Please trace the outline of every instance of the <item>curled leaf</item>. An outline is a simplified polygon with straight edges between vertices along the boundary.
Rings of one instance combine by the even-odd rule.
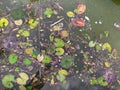
[[[68,17],[74,17],[74,13],[71,11],[69,11],[66,13]]]
[[[29,77],[26,73],[22,72],[20,73],[19,74],[20,77],[16,79],[16,82],[21,85],[25,85],[27,81],[29,78]]]
[[[108,43],[104,43],[102,47],[104,48],[102,49],[107,49],[110,53],[112,49],[112,48],[110,44]]]
[[[7,19],[5,18],[1,18],[0,21],[0,27],[4,27],[8,26],[8,22],[9,23]]]
[[[63,40],[58,38],[56,38],[54,39],[55,43],[54,42],[55,47],[63,47],[65,44]]]
[[[62,48],[57,48],[55,49],[56,53],[55,54],[59,56],[64,54],[64,49]]]
[[[12,88],[13,87],[13,83],[11,82],[14,82],[14,76],[10,74],[9,75],[5,75],[2,80],[2,84],[7,88]]]
[[[68,76],[68,72],[66,70],[62,69],[58,71],[58,74],[62,74],[66,76],[67,74]]]
[[[52,59],[50,56],[46,55],[45,54],[43,61],[42,59],[42,63],[46,63],[44,64],[49,63],[50,63]]]
[[[89,43],[89,47],[94,47],[96,43],[94,41],[90,41]]]

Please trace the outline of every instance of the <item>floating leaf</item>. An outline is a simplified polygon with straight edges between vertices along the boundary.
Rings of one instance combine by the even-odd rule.
[[[84,4],[78,4],[77,9],[77,14],[83,14],[86,10],[86,5]]]
[[[66,13],[68,17],[74,17],[74,13],[71,11],[69,11]]]
[[[8,26],[8,22],[9,23],[7,19],[5,18],[1,18],[0,21],[0,27],[4,27]]]
[[[23,86],[19,86],[19,90],[27,90],[25,86],[21,85]]]
[[[44,55],[42,54],[41,56],[40,53],[37,57],[37,59],[40,63],[44,58]]]
[[[78,11],[78,9],[74,9],[74,11],[72,12],[77,13]]]
[[[32,46],[32,44],[26,42],[22,42],[21,45],[28,46]]]
[[[14,21],[15,25],[20,26],[23,24],[23,20],[21,19],[17,20]]]
[[[50,56],[46,55],[45,54],[43,61],[42,59],[42,63],[45,63],[46,64],[51,62],[52,58]]]
[[[58,76],[57,74],[57,78],[60,82],[64,82],[62,83],[66,82],[65,78],[66,78],[63,74],[59,74]]]
[[[57,48],[55,49],[56,53],[55,54],[59,56],[64,54],[64,49],[62,48]]]
[[[94,85],[97,84],[97,80],[96,79],[92,79],[91,81],[90,79],[90,84]]]
[[[110,67],[110,63],[107,61],[104,63],[106,67]]]
[[[12,11],[11,12],[11,16],[15,19],[22,19],[24,16],[24,11],[21,9],[16,9]]]
[[[38,21],[34,20],[35,19],[30,19],[28,22],[30,26],[31,29],[33,29],[38,25]]]
[[[58,38],[56,38],[54,39],[55,43],[54,42],[55,46],[56,47],[63,47],[65,44],[63,40]]]
[[[89,43],[89,47],[94,47],[96,43],[94,41],[90,41]]]
[[[18,58],[18,56],[14,54],[10,54],[8,58],[10,64],[15,64],[17,62]]]
[[[104,43],[103,45],[103,49],[107,49],[110,53],[112,49],[110,44],[108,43]]]
[[[60,66],[67,69],[70,68],[72,65],[73,67],[74,61],[73,57],[72,57],[68,55],[63,57],[62,57],[60,65],[62,65]]]
[[[15,70],[15,72],[18,72],[19,71],[19,67],[16,67]]]
[[[83,56],[86,61],[90,60],[89,59],[88,55],[86,54],[88,53],[83,53]]]
[[[68,72],[66,70],[62,69],[61,68],[58,72],[58,74],[62,74],[66,76],[67,74],[68,76]]]
[[[33,48],[26,48],[25,51],[25,53],[31,56],[33,55]]]
[[[24,30],[21,35],[25,37],[26,37],[30,36],[30,32],[26,30]]]
[[[5,75],[2,79],[2,84],[7,88],[12,88],[13,87],[13,83],[11,82],[14,82],[14,76],[10,74],[9,75]]]
[[[34,58],[38,58],[37,57],[39,53],[40,52],[36,50],[34,51],[33,52],[32,57]]]
[[[27,81],[29,78],[27,74],[23,72],[19,73],[19,75],[20,77],[16,79],[16,82],[21,85],[25,85]]]
[[[100,44],[96,44],[95,49],[96,47],[96,51],[102,50],[101,49],[101,48]]]
[[[32,63],[32,61],[27,58],[24,58],[23,61],[24,64],[27,65],[31,65]]]
[[[45,9],[44,14],[48,16],[53,14],[53,10],[50,8],[46,8],[46,11]]]
[[[69,34],[66,30],[62,30],[60,33],[61,38],[65,38],[69,36]]]
[[[54,36],[50,35],[49,38],[52,43],[54,39]]]

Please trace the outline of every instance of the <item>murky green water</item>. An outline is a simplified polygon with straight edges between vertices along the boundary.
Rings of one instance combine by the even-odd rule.
[[[110,33],[109,37],[105,40],[102,41],[106,41],[110,42],[111,45],[118,50],[120,50],[120,40],[119,42],[120,35],[120,31],[119,31],[114,27],[114,23],[116,22],[120,22],[120,8],[119,4],[120,4],[119,0],[115,0],[111,1],[113,0],[85,0],[85,2],[87,5],[87,10],[86,15],[89,16],[90,20],[91,20],[92,30],[96,32],[96,35],[98,35],[104,31],[106,31],[106,30],[110,32]],[[96,20],[97,22],[101,21],[103,23],[101,24],[95,24]],[[113,1],[114,1],[116,2],[114,3]]]

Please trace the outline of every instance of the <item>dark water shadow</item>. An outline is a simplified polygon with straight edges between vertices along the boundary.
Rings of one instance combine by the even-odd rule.
[[[120,6],[120,0],[112,0],[112,3],[113,1],[116,5]]]

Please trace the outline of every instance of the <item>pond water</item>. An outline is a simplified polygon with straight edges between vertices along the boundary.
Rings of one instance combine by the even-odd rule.
[[[104,43],[104,42],[108,42],[112,47],[118,50],[119,53],[120,49],[119,47],[120,45],[119,37],[120,38],[120,1],[118,0],[70,0],[57,0],[64,9],[63,13],[61,12],[60,14],[66,14],[67,10],[68,11],[74,10],[78,2],[85,4],[87,7],[85,14],[84,14],[80,17],[86,17],[86,20],[88,20],[88,23],[90,31],[89,33],[91,37],[91,39],[95,41],[97,39],[98,41],[98,39]],[[97,85],[93,86],[82,82],[83,81],[78,80],[78,78],[74,77],[70,77],[69,79],[68,77],[67,84],[65,85],[62,84],[51,86],[47,84],[49,83],[45,84],[45,85],[41,90],[79,90],[110,90],[108,89],[110,88]],[[1,13],[0,17],[7,14],[8,13],[13,9],[17,9],[22,7],[24,10],[24,5],[26,6],[29,2],[30,4],[29,0],[23,0],[25,1],[19,0],[13,0],[15,1],[9,0],[1,0],[0,3],[0,13]],[[78,64],[77,63],[78,67],[75,67],[76,72],[78,71],[76,70],[80,71],[83,69],[83,65],[82,67],[83,62],[81,61],[79,63],[79,60],[81,60],[83,59],[78,59],[83,57],[78,54],[76,60],[78,60]],[[78,30],[73,28],[73,32],[72,30],[69,31],[74,33],[72,34],[74,38],[74,35],[81,37],[81,33],[77,33],[79,32]],[[50,19],[45,19],[45,22],[48,22],[48,25],[53,23],[57,20],[54,18]],[[42,34],[43,36],[44,39],[42,39],[42,35],[40,40],[45,40],[47,41],[49,33],[51,33],[46,31],[48,34]],[[109,32],[109,34],[107,38],[104,38],[104,34],[102,33],[105,31]],[[73,45],[79,44],[81,45],[79,41],[74,41],[78,39],[74,39],[73,42],[74,40]],[[39,46],[38,40],[35,44],[34,41],[32,42],[33,46]],[[32,36],[36,35],[39,33],[36,31],[30,31],[33,33]],[[37,8],[37,5],[38,7],[40,3],[35,3],[35,5],[33,5],[33,8]],[[120,85],[119,87],[118,83],[116,86],[117,87],[112,90],[119,90]],[[35,73],[38,72],[38,66],[35,67],[35,64],[34,66],[37,71],[31,71]],[[119,25],[119,29],[115,27],[115,23],[117,23]],[[49,65],[45,67],[49,70]],[[21,27],[26,29],[26,26],[24,27],[25,26]],[[35,62],[37,61],[34,59],[35,60],[31,59]],[[53,78],[52,75],[49,79]],[[21,39],[25,42],[26,38],[24,41],[23,39],[25,38]],[[77,53],[80,53],[80,51],[77,51]],[[70,26],[65,26],[65,28],[68,27]],[[38,36],[35,38],[39,38],[39,36]],[[47,50],[49,46],[50,47],[48,44]],[[45,37],[47,37],[47,39],[44,38]],[[87,52],[87,48],[85,51]],[[91,53],[95,53],[93,52],[91,51]],[[109,64],[107,64],[108,66],[109,68]],[[66,19],[66,16],[64,15],[62,16],[65,16]],[[15,65],[18,65],[19,64],[19,63]],[[20,67],[23,68],[21,65]],[[117,71],[119,68],[118,66]],[[42,24],[44,22],[43,20]],[[65,25],[67,25],[66,22]],[[33,37],[29,38],[32,39],[32,38]],[[79,48],[82,49],[82,47]],[[20,64],[22,62],[21,60]],[[6,12],[4,13],[1,12]],[[46,29],[45,26],[44,28]],[[47,0],[49,1],[51,0]],[[84,55],[86,55],[85,53]],[[73,56],[75,56],[74,54]],[[26,57],[25,55],[24,57]],[[96,58],[95,60],[97,60]],[[26,70],[25,72],[27,72]],[[86,75],[85,77],[87,77]],[[27,28],[28,30],[28,27]],[[37,48],[38,50],[38,47]],[[21,56],[21,53],[20,54]],[[98,76],[99,78],[99,75]],[[51,81],[52,83],[52,80]]]

